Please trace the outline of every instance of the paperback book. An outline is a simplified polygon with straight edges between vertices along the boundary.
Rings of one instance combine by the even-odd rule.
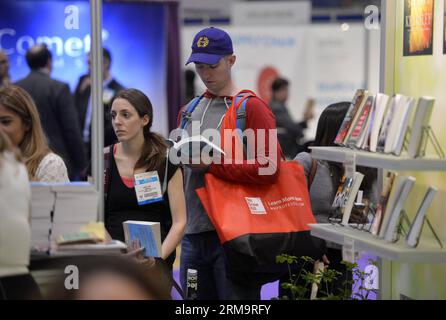
[[[430,186],[427,191],[422,201],[413,221],[406,237],[406,244],[411,247],[415,247],[418,245],[424,223],[426,219],[426,215],[429,208],[438,190],[437,188]]]
[[[134,248],[143,247],[144,249],[142,254],[146,257],[161,257],[161,242],[160,223],[158,222],[138,221],[128,220],[123,223],[125,241],[128,248]]]

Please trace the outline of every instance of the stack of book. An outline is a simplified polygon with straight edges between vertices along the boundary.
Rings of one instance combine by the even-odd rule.
[[[55,194],[51,189],[51,185],[43,183],[32,182],[31,185],[31,191],[32,195],[31,202],[31,244],[32,248],[43,251],[46,251],[49,247],[49,241],[52,224],[52,214],[55,202]]]
[[[50,240],[53,242],[60,236],[68,234],[73,234],[79,232],[82,227],[87,224],[98,219],[98,194],[94,186],[88,183],[68,183],[70,184],[54,185],[52,188],[56,195],[52,229]]]
[[[435,99],[431,97],[421,97],[416,99],[399,94],[390,97],[382,93],[374,94],[366,90],[361,89],[356,92],[349,109],[339,130],[334,142],[341,146],[375,152],[382,152],[388,154],[400,155],[405,145],[409,156],[412,157],[418,157],[422,155],[422,150],[427,138],[426,131],[428,127],[434,104]]]
[[[51,253],[52,256],[67,256],[90,255],[117,255],[121,254],[123,250],[127,248],[126,244],[118,240],[112,240],[105,243],[100,242],[96,243],[79,243],[67,244],[59,245],[52,250]]]

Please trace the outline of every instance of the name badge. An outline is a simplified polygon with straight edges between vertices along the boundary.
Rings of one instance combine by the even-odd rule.
[[[134,175],[135,181],[135,190],[137,198],[138,205],[143,205],[151,203],[156,202],[162,201],[163,199],[159,177],[157,171],[153,171],[149,172],[141,173]]]

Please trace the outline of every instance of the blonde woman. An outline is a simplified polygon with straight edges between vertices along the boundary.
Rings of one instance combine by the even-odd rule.
[[[11,85],[0,89],[0,130],[7,134],[13,145],[20,149],[25,164],[27,169],[30,181],[51,182],[69,182],[66,166],[61,158],[49,149],[46,138],[42,129],[39,115],[36,107],[32,99],[26,91],[17,86]]]

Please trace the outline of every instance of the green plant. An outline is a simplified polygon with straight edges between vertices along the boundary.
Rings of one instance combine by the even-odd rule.
[[[366,283],[369,273],[360,270],[357,264],[344,261],[342,263],[346,267],[345,279],[339,279],[344,274],[329,267],[323,268],[314,272],[313,267],[315,264],[315,260],[307,256],[297,257],[285,254],[282,254],[276,257],[276,262],[282,264],[286,264],[288,268],[289,282],[282,283],[282,288],[289,291],[290,296],[279,297],[279,299],[305,300],[311,298],[310,294],[313,287],[317,286],[317,297],[313,299],[332,300],[367,300],[372,290]],[[373,260],[368,260],[371,264],[376,265]]]

